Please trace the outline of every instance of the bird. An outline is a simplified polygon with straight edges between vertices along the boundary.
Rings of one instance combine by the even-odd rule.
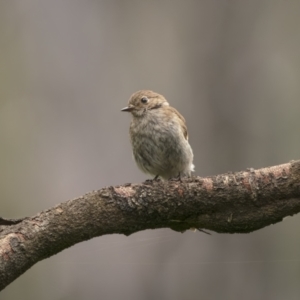
[[[130,97],[127,107],[124,107],[121,111],[131,113],[132,117],[129,130],[134,160],[141,171],[152,176],[156,179],[160,178],[164,180],[186,176],[190,177],[194,170],[193,157],[193,152],[188,140],[188,135],[186,123],[184,118],[176,109],[171,106],[163,95],[150,90],[139,90]]]

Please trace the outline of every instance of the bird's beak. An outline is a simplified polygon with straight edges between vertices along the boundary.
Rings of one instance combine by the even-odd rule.
[[[134,109],[134,106],[130,105],[126,107],[125,106],[122,110],[121,108],[121,111],[130,112]]]

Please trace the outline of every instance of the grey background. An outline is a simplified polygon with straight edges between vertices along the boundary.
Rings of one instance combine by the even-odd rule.
[[[128,135],[129,115],[120,112],[133,92],[140,89],[152,89],[164,95],[186,118],[191,142],[195,156],[196,174],[202,176],[280,164],[299,158],[300,62],[300,2],[289,0],[222,1],[218,0],[180,1],[120,1],[72,0],[57,1],[12,0],[0,2],[0,211],[3,218],[29,216],[63,201],[77,197],[91,190],[127,182],[140,182],[148,178],[136,168],[132,159]],[[0,293],[0,300],[59,299],[269,299],[300,299],[299,216],[295,216],[280,223],[246,235],[206,234],[189,232],[182,234],[166,229],[140,232],[128,237],[120,235],[103,236],[77,245],[37,264]]]

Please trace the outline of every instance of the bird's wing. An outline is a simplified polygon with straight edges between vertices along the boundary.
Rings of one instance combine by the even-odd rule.
[[[170,106],[168,106],[168,108],[171,112],[175,113],[175,114],[178,118],[178,120],[181,126],[180,126],[182,130],[182,132],[186,140],[188,140],[188,133],[186,123],[184,117],[174,108]]]

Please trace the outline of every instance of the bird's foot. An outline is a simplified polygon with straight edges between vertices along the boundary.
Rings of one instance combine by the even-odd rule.
[[[181,183],[182,179],[180,171],[179,174],[175,177],[170,178],[169,180],[174,181],[180,181]]]

